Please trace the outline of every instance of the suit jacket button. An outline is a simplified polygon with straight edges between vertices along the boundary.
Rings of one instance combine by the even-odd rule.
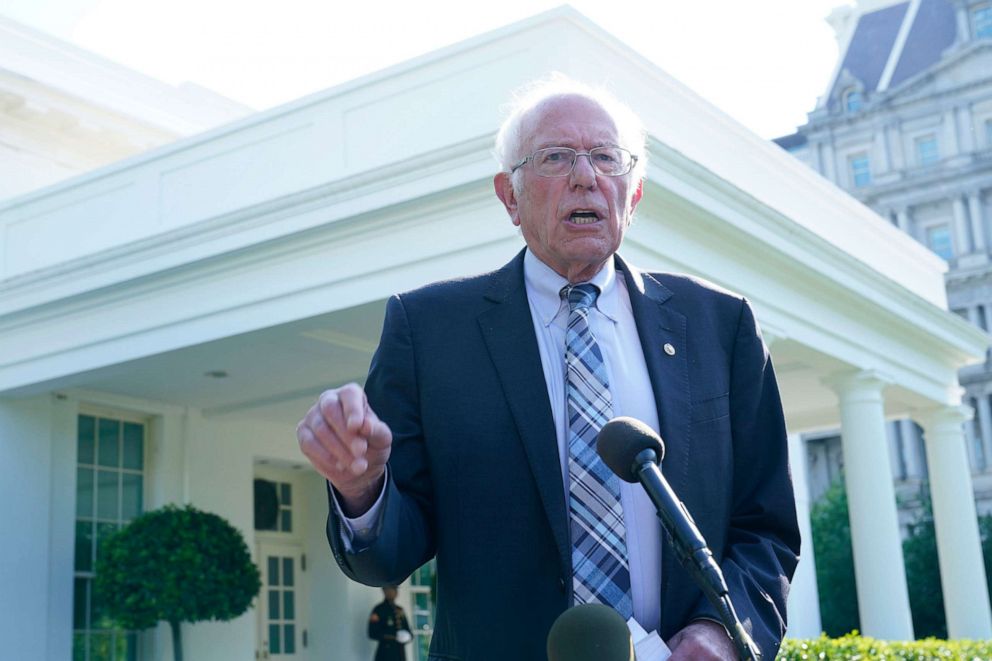
[[[564,594],[566,591],[566,582],[564,578],[563,577],[559,577],[559,587],[560,591]]]

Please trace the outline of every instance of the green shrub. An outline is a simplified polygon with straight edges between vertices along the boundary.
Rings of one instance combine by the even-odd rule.
[[[854,633],[838,638],[830,638],[825,635],[813,640],[789,639],[785,640],[776,659],[780,661],[841,660],[848,659],[862,661],[880,660],[891,661],[901,660],[912,661],[977,661],[992,659],[992,641],[976,641],[962,640],[948,641],[931,638],[917,641],[903,641],[887,642],[859,636]]]
[[[914,633],[917,638],[934,638],[943,639],[947,637],[947,629],[932,508],[928,483],[920,486],[919,503],[921,510],[912,523],[908,527],[909,533],[902,543],[903,554]]]
[[[823,631],[832,636],[839,636],[859,628],[859,616],[852,549],[847,497],[843,481],[838,479],[813,506],[810,512],[819,601]]]
[[[245,612],[260,589],[260,578],[241,533],[221,517],[188,506],[181,508],[172,505],[141,515],[124,528],[108,538],[99,550],[95,583],[110,616],[126,629],[146,629],[164,620],[171,625],[175,661],[182,660],[180,623],[208,620],[230,620]]]

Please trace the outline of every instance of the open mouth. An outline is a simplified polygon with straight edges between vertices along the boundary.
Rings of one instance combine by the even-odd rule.
[[[590,211],[579,210],[572,213],[568,218],[571,223],[582,225],[591,224],[599,221],[600,219],[596,212]]]

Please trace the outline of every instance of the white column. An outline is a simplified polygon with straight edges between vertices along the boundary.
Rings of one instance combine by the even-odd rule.
[[[979,422],[981,428],[983,452],[986,459],[986,470],[992,469],[992,434],[992,404],[990,404],[988,393],[982,393],[977,397]]]
[[[890,153],[887,136],[887,132],[885,127],[880,127],[875,133],[874,139],[872,163],[873,173],[881,174],[889,172],[891,168]]]
[[[898,124],[892,124],[887,129],[888,135],[887,139],[891,157],[891,165],[893,169],[900,170],[906,168],[902,145],[902,136],[900,128]]]
[[[957,3],[956,9],[957,29],[957,33],[955,43],[960,44],[970,41],[970,22],[967,8],[964,3]]]
[[[901,545],[901,538],[886,437],[882,391],[888,382],[872,372],[864,371],[835,377],[825,382],[837,392],[839,398],[846,487],[849,503],[852,542],[862,634],[888,640],[912,640],[914,636]]]
[[[942,407],[928,413],[924,421],[927,458],[930,469],[930,485],[942,586],[949,638],[992,639],[992,613],[990,609],[971,478],[963,445],[962,422],[970,418],[971,410],[966,407]]]
[[[901,208],[897,210],[897,225],[900,230],[909,235],[913,236],[910,213],[908,208]]]
[[[963,199],[960,195],[956,195],[952,200],[955,232],[955,256],[960,256],[972,252],[966,211]]]
[[[835,154],[831,143],[821,143],[821,153],[822,173],[826,178],[835,183],[839,183],[838,173],[837,172]]]
[[[985,252],[987,249],[987,243],[985,233],[985,229],[981,196],[980,191],[975,191],[968,194],[968,204],[971,226],[972,235],[974,242],[975,252]]]
[[[957,112],[958,126],[960,130],[961,144],[961,152],[968,153],[975,151],[976,147],[974,136],[974,124],[970,106],[966,104],[957,108]]]
[[[944,138],[941,150],[941,156],[955,156],[960,152],[956,122],[956,113],[952,108],[943,113],[943,132]],[[946,151],[942,148],[946,144]]]
[[[792,581],[787,608],[788,622],[788,636],[794,638],[818,638],[822,630],[812,541],[806,448],[800,433],[793,433],[788,435],[790,469],[792,474],[802,546],[799,563]]]

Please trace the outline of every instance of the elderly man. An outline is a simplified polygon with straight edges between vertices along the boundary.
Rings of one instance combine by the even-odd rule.
[[[723,569],[737,612],[768,660],[775,656],[785,627],[785,601],[799,546],[780,398],[769,358],[747,300],[690,277],[640,272],[616,255],[642,193],[644,132],[635,116],[609,96],[560,80],[538,88],[521,100],[500,131],[496,147],[503,169],[494,179],[496,192],[527,246],[505,267],[485,275],[438,283],[389,299],[382,336],[364,390],[353,384],[323,393],[297,428],[301,449],[331,486],[328,537],[337,562],[351,578],[372,585],[396,584],[435,555],[437,560],[439,602],[430,658],[470,661],[544,659],[546,635],[557,616],[574,603],[603,602],[667,640],[675,659],[726,659],[736,653],[715,612],[677,561],[640,486],[618,483],[591,450],[601,425],[613,416],[630,415],[659,430],[668,448],[662,471],[693,515]]]

